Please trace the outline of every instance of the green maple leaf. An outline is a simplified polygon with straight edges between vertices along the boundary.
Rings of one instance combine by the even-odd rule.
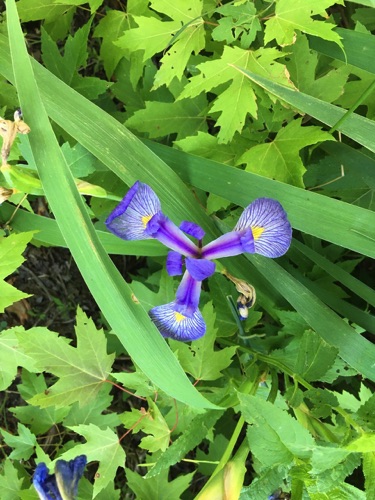
[[[190,99],[186,101],[169,103],[164,102],[148,101],[145,104],[145,109],[141,109],[135,112],[132,117],[126,121],[126,126],[143,133],[147,133],[149,138],[158,138],[168,136],[166,135],[177,133],[179,138],[183,138],[195,134],[199,131],[207,131],[206,116],[199,116],[199,113],[206,108],[207,104],[206,98],[203,94],[195,99]]]
[[[3,436],[5,443],[11,447],[15,449],[10,453],[9,458],[21,460],[28,460],[34,452],[34,448],[37,444],[36,437],[29,429],[22,424],[18,422],[18,435],[14,435],[2,429],[0,431]]]
[[[5,278],[14,272],[25,260],[22,255],[27,245],[31,240],[35,232],[24,232],[26,233],[13,234],[7,237],[1,237],[0,240],[0,313],[3,313],[6,307],[17,301],[31,296],[18,290],[3,280]]]
[[[61,4],[78,6],[83,4],[88,3],[90,7],[91,13],[93,13],[102,5],[103,1],[104,0],[54,0],[54,3]]]
[[[311,19],[313,15],[319,15],[323,17],[327,17],[325,10],[333,4],[332,0],[295,0],[293,3],[288,0],[276,0],[275,14],[266,23],[264,43],[265,45],[276,38],[277,43],[282,46],[292,44],[297,30],[337,43],[341,48],[343,47],[338,34],[332,31],[336,24],[330,24],[323,21]],[[343,0],[338,0],[337,4],[344,5]]]
[[[108,428],[115,428],[121,423],[117,413],[108,412],[108,408],[110,407],[113,397],[108,394],[112,387],[110,384],[102,386],[96,397],[84,406],[80,406],[78,402],[74,403],[69,409],[69,413],[63,423],[66,427],[84,424],[86,425],[93,424],[103,429]]]
[[[112,373],[112,376],[125,387],[130,389],[135,390],[135,395],[143,397],[153,396],[157,392],[156,388],[138,367],[136,366],[136,371],[129,373],[121,372],[123,373]]]
[[[92,424],[88,425],[82,425],[70,427],[71,430],[83,436],[87,442],[76,446],[61,455],[58,459],[70,460],[82,454],[86,455],[88,462],[95,461],[99,462],[99,466],[95,475],[95,479],[93,493],[93,498],[108,485],[115,478],[118,467],[125,467],[125,453],[119,441],[117,434],[108,428],[104,430]]]
[[[63,420],[70,411],[70,407],[65,407],[57,409],[52,406],[45,409],[29,405],[10,408],[10,411],[24,424],[28,425],[33,433],[37,435],[46,433],[49,429]],[[43,375],[37,375],[33,373],[30,373],[26,370],[22,370],[22,383],[17,386],[20,394],[24,400],[26,400],[39,393],[46,390],[47,388]]]
[[[47,24],[57,20],[63,16],[67,16],[69,11],[74,10],[74,6],[67,1],[58,3],[50,0],[20,0],[17,4],[18,13],[23,22],[39,20],[44,19]]]
[[[257,117],[257,111],[256,92],[260,92],[256,85],[254,90],[252,82],[232,66],[244,68],[283,84],[291,86],[283,65],[274,61],[283,55],[276,49],[243,50],[237,47],[233,48],[226,46],[220,59],[205,62],[197,66],[200,74],[191,78],[188,84],[179,96],[177,101],[196,96],[202,93],[213,92],[218,94],[210,111],[220,115],[216,123],[220,128],[218,135],[219,144],[230,142],[236,132],[241,132],[245,124],[245,120],[248,114]],[[225,85],[224,91],[222,85]]]
[[[236,346],[228,347],[215,352],[214,348],[214,344],[216,337],[216,330],[214,327],[215,319],[212,304],[208,304],[203,308],[203,313],[207,326],[207,333],[200,339],[196,341],[190,346],[176,342],[170,342],[178,354],[179,361],[186,372],[190,373],[196,380],[215,380],[223,376],[221,371],[229,366],[232,358],[236,351]]]
[[[323,141],[334,140],[332,136],[327,132],[322,131],[319,127],[315,126],[301,127],[302,118],[299,119],[292,121],[285,127],[281,128],[274,140],[272,142],[255,146],[241,156],[238,163],[246,163],[246,170],[287,183],[301,187],[304,186],[302,178],[306,170],[299,155],[299,151],[305,147]]]
[[[260,22],[257,13],[255,5],[251,3],[247,2],[248,3],[235,5],[228,4],[220,7],[215,11],[224,16],[223,18],[219,19],[217,27],[212,31],[212,39],[219,41],[225,41],[229,44],[234,42],[236,40],[240,40],[241,46],[243,48],[248,48],[255,39],[257,31],[261,30]]]
[[[113,43],[119,39],[119,35],[123,33],[128,23],[127,15],[123,12],[116,10],[108,10],[104,18],[101,19],[94,32],[94,37],[101,37],[102,41],[100,51],[100,55],[103,61],[105,71],[108,79],[111,77],[117,65],[124,54],[122,49],[117,45]]]
[[[146,449],[150,452],[154,452],[160,450],[165,451],[168,447],[170,439],[170,430],[164,418],[156,404],[149,398],[148,403],[149,408],[147,412],[143,409],[139,410],[133,408],[131,412],[126,412],[120,415],[120,419],[127,428],[131,428],[133,433],[139,432],[141,429],[147,436],[142,439],[140,444],[140,448]]]
[[[105,91],[110,85],[109,83],[96,77],[82,77],[78,72],[81,68],[86,66],[88,56],[87,43],[92,21],[89,21],[75,33],[73,37],[69,35],[64,48],[64,53],[62,56],[59,49],[54,41],[44,29],[42,29],[42,50],[43,62],[48,69],[65,83],[73,88],[89,99],[94,99]]]
[[[43,408],[53,405],[58,408],[67,406],[79,400],[81,406],[95,398],[103,383],[109,375],[114,356],[106,354],[106,339],[102,330],[96,330],[94,323],[84,315],[82,311],[78,310],[76,331],[77,341],[77,348],[70,346],[68,340],[45,328],[33,328],[26,332],[21,332],[17,335],[20,347],[25,353],[33,358],[40,371],[46,371],[59,377],[58,381],[46,391],[31,398],[28,402],[34,405],[38,405]]]
[[[299,34],[293,46],[287,48],[290,54],[290,60],[287,66],[292,81],[300,91],[317,98],[329,102],[333,102],[342,95],[346,81],[350,72],[350,68],[346,65],[327,71],[326,67],[322,76],[316,76],[318,69],[318,56],[317,52],[310,50],[306,35]]]
[[[173,21],[163,21],[154,17],[138,16],[132,16],[138,27],[130,29],[121,37],[117,40],[116,45],[128,52],[143,50],[143,63],[154,55],[164,51],[171,45],[161,59],[161,67],[157,73],[154,82],[155,89],[163,85],[169,85],[174,78],[181,79],[189,59],[192,53],[198,54],[205,46],[205,37],[204,22],[201,16],[203,5],[202,0],[195,0],[187,2],[183,0],[176,0],[172,3],[164,0],[152,0],[150,7],[155,10],[168,16]]]
[[[134,52],[139,50],[143,50],[143,62],[149,59],[155,54],[163,51],[168,45],[174,33],[178,31],[181,25],[178,21],[161,21],[155,17],[133,16],[134,20],[138,26],[137,28],[132,28],[125,32],[123,36],[119,37],[115,44],[126,52]]]
[[[0,334],[0,390],[4,390],[10,385],[17,373],[17,367],[21,366],[26,368],[30,371],[35,371],[34,362],[33,358],[20,351],[16,332],[24,331],[23,327],[16,327],[5,331]]]
[[[126,468],[127,483],[138,499],[149,500],[154,499],[163,500],[180,499],[182,494],[190,485],[194,472],[186,475],[181,475],[175,479],[169,482],[168,479],[168,470],[163,470],[156,476],[150,478],[146,478],[129,469]]]
[[[18,472],[10,459],[6,459],[2,466],[2,470],[3,474],[0,477],[0,486],[1,496],[2,500],[13,500],[20,497],[20,493],[23,479],[18,477]]]

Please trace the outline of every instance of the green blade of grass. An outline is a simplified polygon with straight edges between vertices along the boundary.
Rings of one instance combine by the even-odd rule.
[[[316,252],[306,245],[294,239],[292,246],[292,249],[303,255],[307,256],[312,261],[336,280],[343,284],[346,287],[369,304],[375,307],[375,291],[350,274],[339,266],[329,261],[328,259]]]
[[[348,29],[338,28],[334,30],[340,35],[344,50],[343,52],[338,46],[338,45],[314,36],[309,36],[309,44],[311,48],[323,54],[365,70],[375,74],[375,59],[373,55],[375,52],[375,38],[372,34],[362,33]]]
[[[195,407],[215,407],[202,396],[190,382],[176,359],[140,304],[136,304],[131,298],[131,290],[124,281],[105,252],[97,236],[53,132],[38,89],[25,45],[14,0],[8,0],[7,5],[8,32],[15,79],[21,105],[31,127],[30,140],[31,148],[42,184],[63,236],[88,286],[114,331],[135,362],[157,386],[173,397]]]

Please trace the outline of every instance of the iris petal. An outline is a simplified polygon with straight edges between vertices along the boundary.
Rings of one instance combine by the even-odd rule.
[[[186,270],[176,293],[176,301],[156,307],[149,311],[149,315],[163,336],[183,341],[188,341],[195,340],[203,336],[206,330],[206,326],[198,307],[201,288],[201,281],[196,281],[190,274]]]
[[[240,232],[245,230],[251,228],[254,239],[255,252],[268,257],[275,258],[285,254],[291,244],[292,229],[287,217],[287,215],[280,203],[275,200],[267,198],[259,198],[245,208],[234,230]]]
[[[198,225],[196,223],[188,221],[183,221],[179,226],[181,230],[193,237],[199,240],[203,239],[203,238],[205,234],[204,230]]]
[[[78,487],[78,483],[81,478],[83,474],[87,459],[85,455],[81,455],[72,460],[68,462],[64,460],[57,460],[55,468],[55,475],[57,484],[60,492],[63,498],[72,499],[77,495]]]
[[[154,238],[158,240],[169,248],[191,257],[198,256],[199,252],[197,245],[192,242],[172,221],[162,214],[163,215],[157,214],[150,222],[149,227],[147,230],[152,236]]]
[[[85,455],[81,455],[68,462],[64,460],[57,460],[54,474],[49,474],[45,463],[38,464],[33,475],[33,484],[41,500],[72,500],[76,497],[78,488],[78,483],[83,474],[87,459]]]
[[[204,259],[196,259],[186,258],[186,268],[194,279],[198,281],[202,281],[207,278],[211,276],[215,271],[216,266],[214,262]]]
[[[182,273],[183,260],[182,255],[178,252],[174,251],[170,251],[167,256],[166,264],[166,268],[169,275],[172,276],[181,275]]]
[[[161,205],[159,199],[151,188],[147,185],[137,181],[131,188],[121,202],[112,212],[106,220],[106,225],[109,230],[121,238],[127,240],[139,240],[153,237],[147,233],[147,225],[154,215],[161,212]]]
[[[202,316],[198,308],[192,311],[174,302],[171,303],[155,307],[149,311],[149,315],[163,336],[177,340],[184,341],[190,341],[195,340],[203,336],[206,331],[206,326]]]
[[[248,235],[245,235],[237,231],[232,231],[221,236],[212,242],[206,245],[202,249],[202,258],[209,259],[214,259],[238,255],[246,251],[249,252],[253,248],[252,241],[253,241],[252,234]]]

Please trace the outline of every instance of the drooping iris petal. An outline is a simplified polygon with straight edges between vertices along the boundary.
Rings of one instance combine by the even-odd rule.
[[[184,341],[196,340],[204,335],[206,330],[206,326],[198,307],[201,288],[201,281],[196,280],[186,271],[176,293],[176,300],[170,303],[155,307],[149,311],[149,315],[163,336],[177,340]]]
[[[172,276],[181,275],[182,273],[183,262],[183,258],[181,254],[178,252],[174,251],[170,251],[167,256],[166,264],[166,268],[169,275]]]
[[[50,475],[47,468],[45,463],[39,463],[36,468],[33,477],[33,483],[34,487],[37,492],[40,499],[43,500],[51,500],[55,498],[58,500],[62,500],[61,496],[58,490],[56,480],[54,475]]]
[[[200,338],[206,333],[206,326],[202,316],[198,308],[193,311],[186,312],[185,308],[172,301],[171,303],[155,307],[149,311],[149,315],[164,338],[170,338],[181,341],[192,341]]]
[[[63,499],[72,499],[76,497],[78,489],[78,483],[82,476],[87,462],[87,459],[85,455],[81,455],[70,461],[58,460],[55,467],[55,476],[58,487]]]
[[[251,231],[241,233],[237,231],[232,231],[221,236],[212,242],[204,246],[201,252],[202,258],[209,259],[214,259],[238,255],[245,252],[254,253],[254,243]]]
[[[183,221],[179,226],[181,230],[193,237],[199,240],[202,240],[205,234],[205,232],[200,226],[193,222],[187,221]]]
[[[252,232],[254,240],[255,252],[268,257],[273,258],[279,257],[286,253],[291,243],[292,229],[287,217],[286,213],[281,205],[278,201],[268,198],[259,198],[245,208],[234,230],[241,232],[250,228]]]
[[[194,259],[187,257],[185,261],[186,268],[190,274],[194,279],[198,281],[202,281],[212,275],[215,271],[216,266],[214,262],[208,260],[202,259]]]
[[[108,217],[105,223],[108,229],[116,235],[125,240],[136,240],[147,239],[152,237],[147,231],[147,225],[154,215],[161,211],[161,205],[158,198],[152,189],[147,185],[137,181],[130,189],[124,198]]]
[[[56,463],[54,474],[49,474],[45,463],[38,464],[33,475],[33,484],[41,500],[74,500],[77,494],[78,487],[78,483],[82,476],[87,460],[86,455],[81,455],[70,461],[58,460]]]

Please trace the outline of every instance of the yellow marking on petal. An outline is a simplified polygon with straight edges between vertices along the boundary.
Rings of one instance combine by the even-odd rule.
[[[254,239],[255,240],[259,239],[266,228],[262,227],[254,226],[256,227],[251,227]]]
[[[152,215],[146,215],[148,216],[143,216],[141,220],[142,220],[143,227],[146,228],[147,224],[151,219],[154,216]]]
[[[175,318],[178,323],[184,320],[185,319],[187,318],[182,314],[178,312],[174,312],[175,316]]]

